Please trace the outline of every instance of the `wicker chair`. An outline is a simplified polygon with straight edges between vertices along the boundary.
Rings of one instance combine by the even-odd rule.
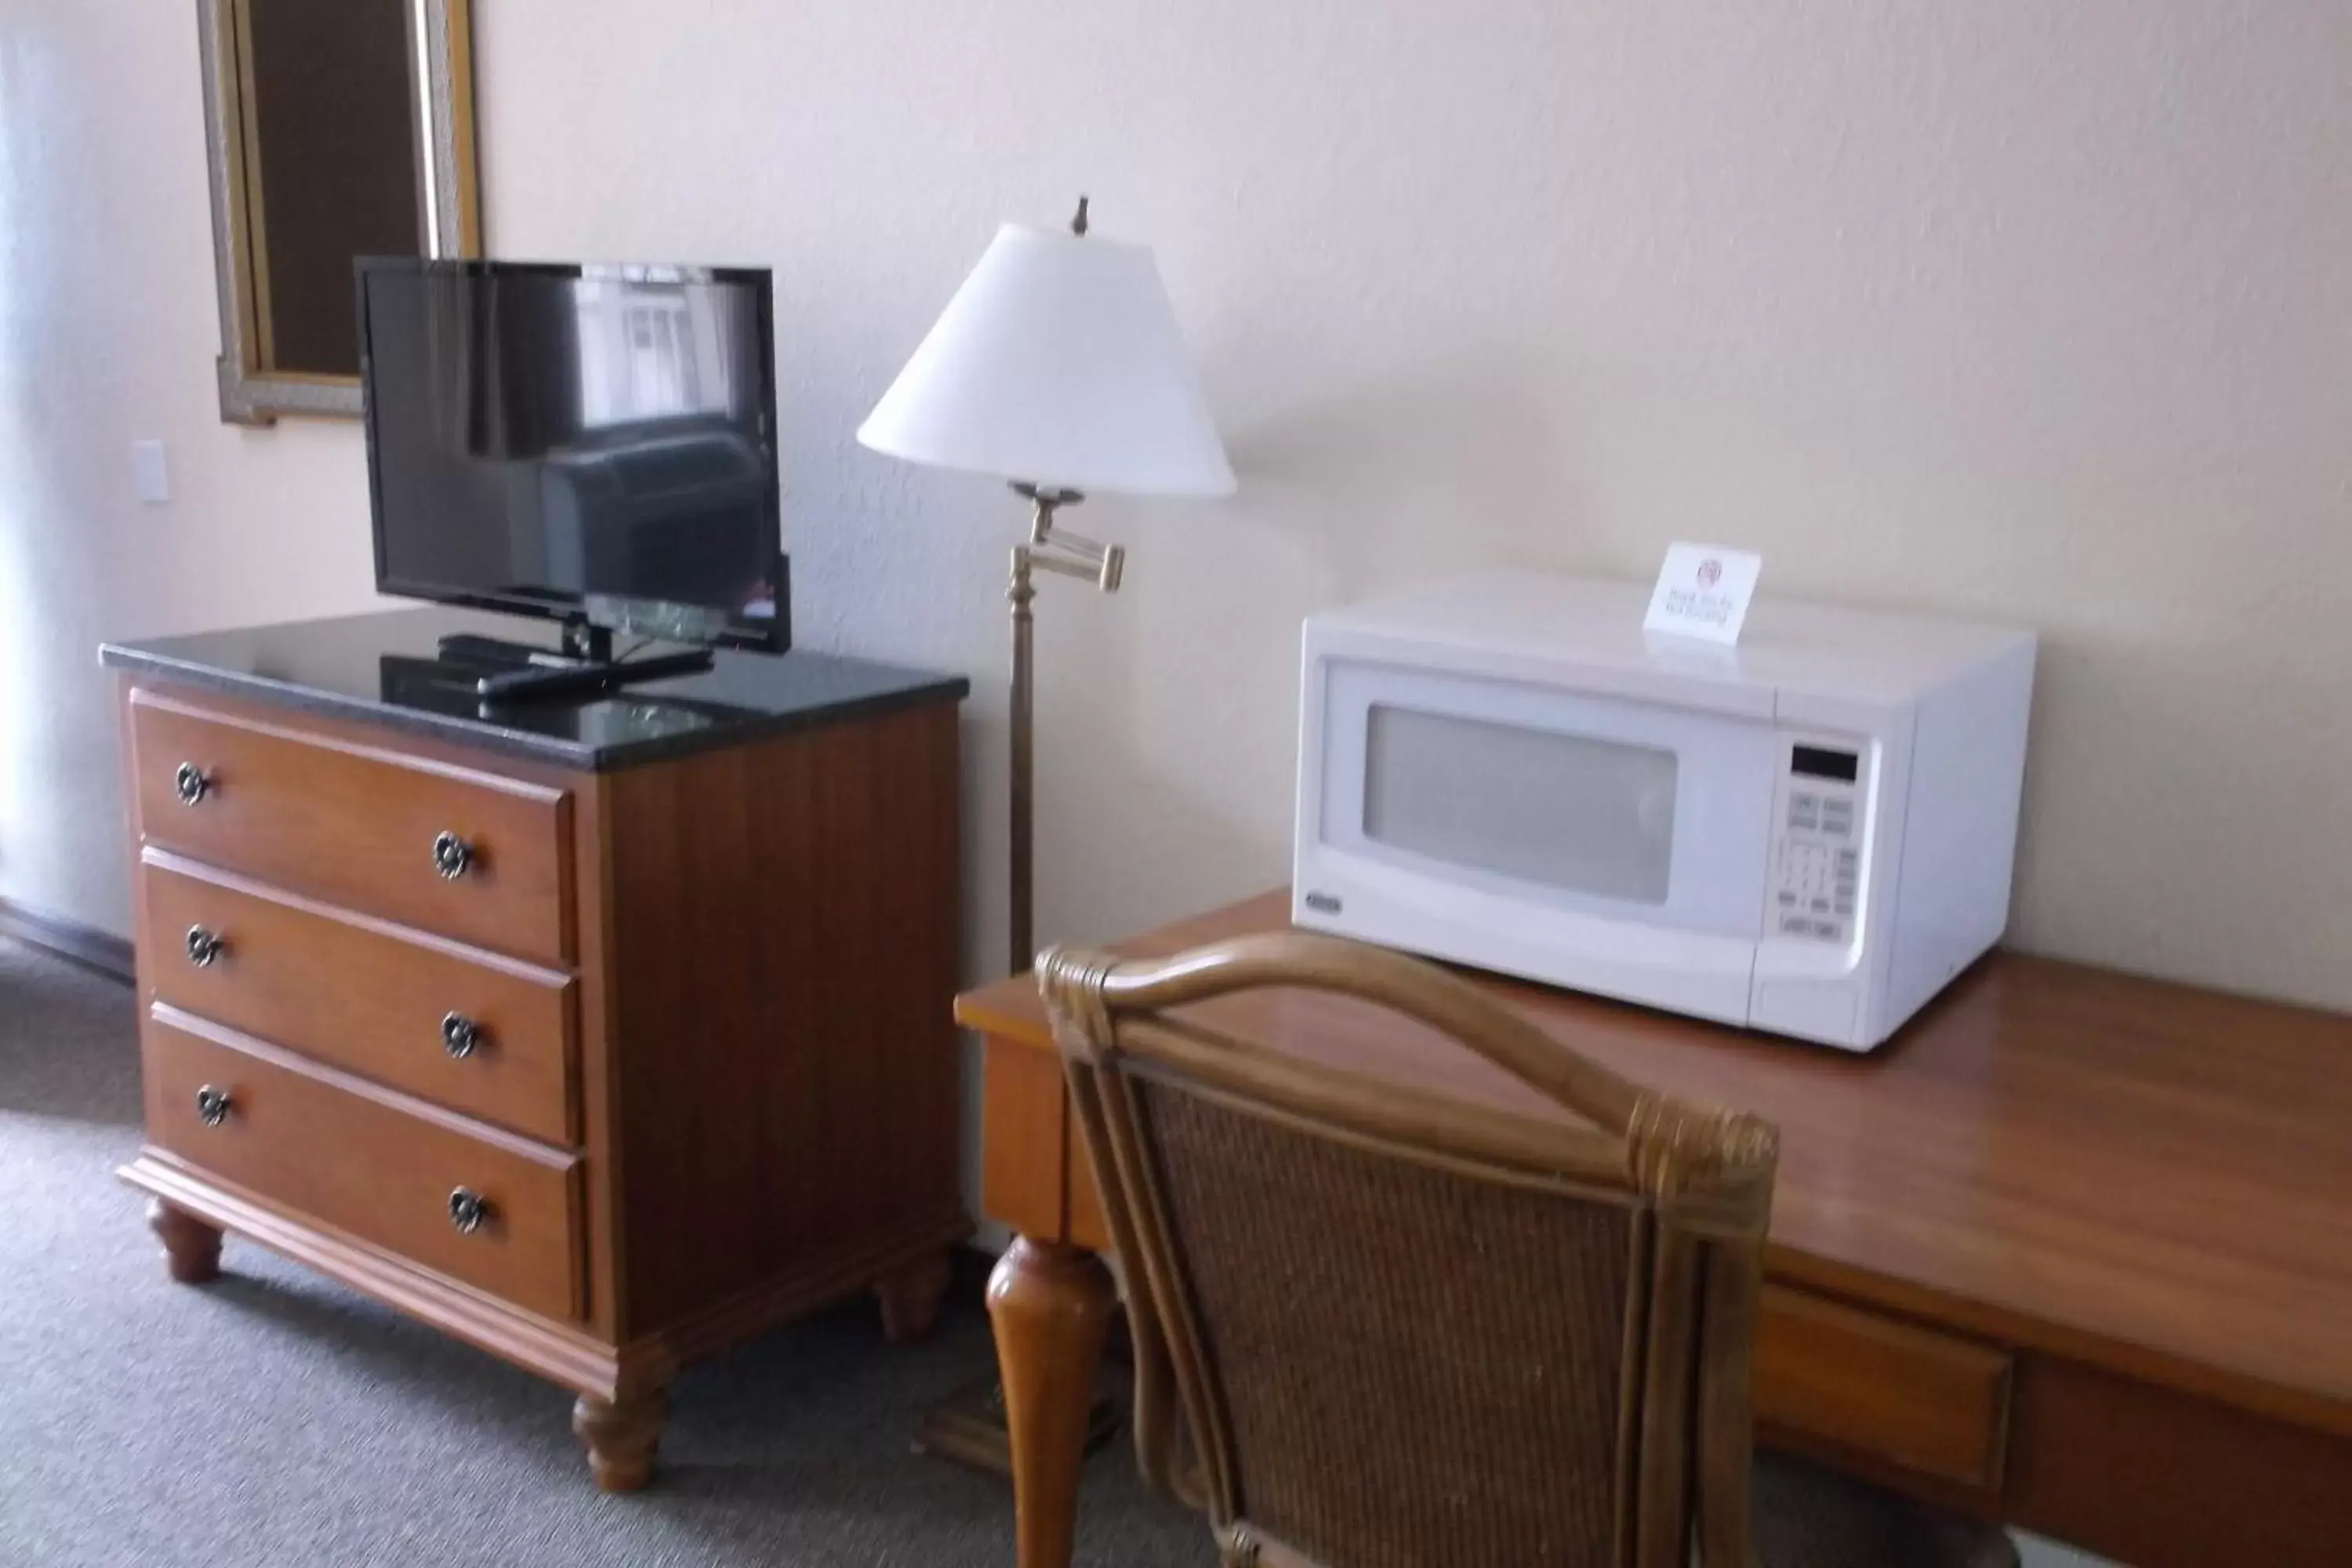
[[[1060,949],[1037,967],[1127,1281],[1138,1353],[1138,1452],[1148,1479],[1206,1511],[1227,1568],[2012,1568],[2016,1555],[2002,1533],[1809,1468],[1751,1458],[1748,1367],[1778,1145],[1770,1124],[1648,1093],[1582,1058],[1442,969],[1328,937],[1279,934],[1223,942],[1162,962],[1127,963]],[[1508,1071],[1587,1124],[1504,1113],[1287,1058],[1166,1010],[1270,985],[1340,993],[1403,1013]]]

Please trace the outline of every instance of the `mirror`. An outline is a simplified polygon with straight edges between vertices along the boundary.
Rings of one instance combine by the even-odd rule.
[[[355,417],[362,412],[352,258],[364,255],[478,256],[480,238],[472,111],[470,0],[199,0],[222,347],[218,368],[222,416],[231,423],[267,425],[281,415]]]

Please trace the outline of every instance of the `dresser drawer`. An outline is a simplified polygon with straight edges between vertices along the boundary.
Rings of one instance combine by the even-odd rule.
[[[1942,1481],[1989,1499],[1999,1496],[2005,1449],[2011,1357],[2002,1349],[1889,1318],[1785,1286],[1767,1284],[1762,1296],[1753,1367],[1753,1395],[1757,1420],[1768,1428]]]
[[[157,1005],[144,1032],[145,1112],[148,1142],[198,1168],[530,1311],[562,1321],[581,1318],[583,1272],[579,1242],[578,1159],[449,1115]],[[484,1205],[478,1224],[466,1230],[452,1217],[462,1191]]]
[[[570,799],[560,790],[300,733],[193,707],[142,689],[129,699],[140,829],[146,842],[347,907],[509,953],[556,963],[571,959]]]
[[[147,986],[163,1002],[466,1113],[559,1145],[573,1142],[573,981],[568,976],[328,908],[150,849],[142,860]]]

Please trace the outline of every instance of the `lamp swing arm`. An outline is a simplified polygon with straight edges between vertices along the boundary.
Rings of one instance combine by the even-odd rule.
[[[1034,505],[1028,541],[1013,548],[1013,570],[1016,579],[1024,577],[1028,567],[1093,582],[1102,592],[1117,592],[1123,572],[1124,550],[1054,526],[1056,509],[1079,503],[1085,498],[1078,491],[1050,490],[1018,483],[1012,487]]]

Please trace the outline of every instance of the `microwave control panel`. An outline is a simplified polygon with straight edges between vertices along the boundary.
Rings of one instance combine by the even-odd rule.
[[[1832,742],[1796,742],[1782,760],[1765,930],[1768,935],[1839,944],[1848,941],[1855,927],[1864,824],[1863,805],[1866,796],[1864,759],[1857,747]]]

